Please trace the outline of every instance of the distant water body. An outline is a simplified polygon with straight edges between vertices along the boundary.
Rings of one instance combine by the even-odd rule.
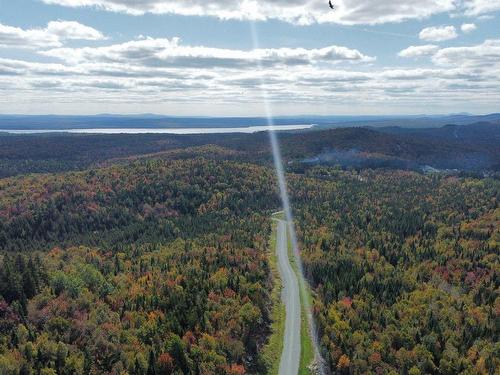
[[[29,134],[52,133],[67,133],[90,134],[180,134],[211,134],[234,133],[252,133],[269,130],[269,126],[251,126],[249,127],[236,127],[228,128],[224,127],[216,128],[99,128],[77,129],[38,129],[20,130],[0,129],[0,132],[5,132],[13,134]],[[276,125],[273,129],[278,131],[311,129],[314,125],[308,124],[310,125],[303,124],[305,125]]]

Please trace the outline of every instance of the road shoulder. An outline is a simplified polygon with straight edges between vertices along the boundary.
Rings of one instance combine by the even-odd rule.
[[[271,334],[266,345],[264,347],[262,353],[262,358],[267,369],[267,375],[278,375],[281,356],[283,349],[286,313],[286,309],[281,299],[282,283],[278,267],[276,250],[277,232],[277,220],[274,220],[275,215],[273,215],[271,236],[269,242],[269,262],[272,281],[271,304]]]

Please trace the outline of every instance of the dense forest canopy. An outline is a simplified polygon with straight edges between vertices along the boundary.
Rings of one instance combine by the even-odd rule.
[[[455,169],[478,172],[500,170],[500,122],[485,122],[466,125],[416,129],[397,127],[351,127],[323,130],[319,128],[308,131],[279,133],[282,151],[286,161],[299,163],[316,158],[326,164],[360,168],[383,168],[419,170],[425,166],[441,169]],[[98,166],[111,160],[150,156],[157,157],[179,158],[182,151],[191,148],[202,147],[196,153],[206,154],[206,147],[218,146],[226,150],[226,156],[234,160],[272,165],[272,157],[267,132],[251,134],[209,134],[187,135],[148,134],[87,135],[65,133],[59,134],[15,135],[0,132],[0,178],[32,173],[46,173],[82,170]]]
[[[0,374],[65,374],[265,374],[271,366],[261,354],[270,333],[272,279],[269,265],[271,214],[281,208],[265,133],[253,135],[231,135],[218,138],[136,136],[60,136],[0,137],[0,143],[12,152],[0,151],[0,272]],[[289,187],[306,275],[311,284],[322,353],[333,374],[497,374],[500,367],[499,321],[500,317],[499,179],[444,173],[425,174],[396,168],[341,168],[329,165],[296,163],[330,148],[364,145],[366,152],[414,160],[426,153],[454,152],[448,144],[435,151],[425,141],[361,129],[281,135],[287,165]],[[397,145],[406,147],[399,154]]]
[[[313,168],[306,179],[292,178],[296,217],[302,244],[302,254],[307,274],[317,295],[314,308],[321,333],[321,341],[329,366],[340,373],[492,374],[499,370],[500,269],[499,264],[500,218],[498,181],[465,179],[443,176],[427,176],[406,172],[346,172],[325,168]]]
[[[269,233],[269,210],[279,205],[272,171],[251,165],[193,159],[186,161],[149,161],[76,173],[7,179],[1,181],[0,247],[8,251],[2,260],[0,292],[3,301],[0,307],[0,367],[9,373],[124,373],[134,374],[167,373],[211,373],[240,374],[248,370],[262,372],[257,350],[263,343],[267,329],[269,281],[266,244]]]

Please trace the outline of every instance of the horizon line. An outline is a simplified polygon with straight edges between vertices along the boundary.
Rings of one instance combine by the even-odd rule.
[[[140,117],[179,118],[193,119],[191,118],[208,119],[233,118],[249,119],[256,118],[265,118],[265,115],[179,115],[148,113],[106,113],[82,114],[56,114],[52,113],[46,114],[7,113],[0,113],[0,117]],[[472,117],[479,116],[500,115],[500,109],[499,112],[473,113],[447,113],[427,114],[423,113],[417,114],[308,114],[286,115],[274,115],[273,118],[289,118],[312,117],[324,118],[333,117],[342,117],[346,118],[353,117],[371,117],[376,118],[389,117],[393,118],[402,117],[435,117],[458,116]]]

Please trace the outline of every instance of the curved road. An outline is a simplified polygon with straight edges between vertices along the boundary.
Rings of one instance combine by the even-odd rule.
[[[278,260],[279,269],[283,285],[282,295],[282,299],[286,309],[286,316],[284,338],[284,346],[280,362],[279,375],[294,375],[298,374],[300,358],[301,338],[300,339],[301,325],[301,308],[298,279],[296,274],[292,268],[289,260],[288,253],[287,223],[283,220],[277,220],[277,228],[276,249]]]

